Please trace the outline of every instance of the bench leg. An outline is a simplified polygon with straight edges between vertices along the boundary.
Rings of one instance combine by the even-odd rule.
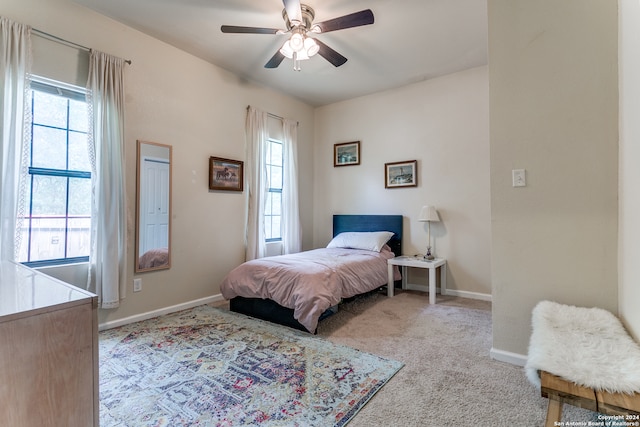
[[[560,422],[562,414],[562,404],[560,401],[550,398],[548,401],[548,406],[545,427],[552,427],[556,425],[555,422]]]

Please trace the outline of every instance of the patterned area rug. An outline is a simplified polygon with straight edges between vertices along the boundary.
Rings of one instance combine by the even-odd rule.
[[[192,309],[100,332],[100,423],[102,427],[119,426],[226,426],[249,425],[274,426],[344,426],[373,395],[402,367],[402,363],[338,345],[313,335],[204,305]]]

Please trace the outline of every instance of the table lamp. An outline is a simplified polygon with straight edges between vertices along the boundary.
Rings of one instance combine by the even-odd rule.
[[[423,258],[426,260],[433,260],[434,256],[431,252],[430,226],[431,221],[440,221],[437,211],[434,206],[423,206],[420,213],[418,220],[422,222],[427,222],[428,226],[428,238],[427,251]]]

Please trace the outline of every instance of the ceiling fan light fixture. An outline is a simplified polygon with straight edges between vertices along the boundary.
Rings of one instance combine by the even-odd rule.
[[[297,60],[301,61],[304,60],[308,60],[309,58],[309,56],[306,50],[304,49],[301,50],[297,52],[296,53]]]
[[[303,48],[297,51],[292,48],[290,40],[287,40],[280,49],[280,53],[289,59],[306,60],[317,53],[320,47],[312,39],[306,38],[303,44]]]
[[[294,51],[291,47],[288,39],[283,45],[280,50],[280,53],[291,60],[293,57]]]
[[[299,31],[295,31],[289,40],[291,49],[292,49],[297,52],[301,51],[304,47],[304,35]]]
[[[277,68],[285,58],[293,59],[294,70],[300,71],[300,62],[318,54],[328,61],[335,67],[341,67],[348,59],[318,39],[314,35],[350,28],[373,24],[374,20],[373,12],[369,9],[341,16],[314,24],[315,13],[313,9],[307,5],[300,3],[301,0],[283,0],[284,8],[282,12],[282,16],[285,22],[286,30],[270,28],[222,25],[220,30],[224,33],[249,34],[274,34],[279,35],[290,34],[289,38],[264,66],[267,70]]]
[[[318,53],[319,49],[318,45],[313,38],[307,37],[306,37],[304,41],[304,50],[308,56],[309,57],[311,57]]]

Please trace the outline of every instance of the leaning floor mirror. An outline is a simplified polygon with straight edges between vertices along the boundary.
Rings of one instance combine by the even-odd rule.
[[[143,272],[170,268],[171,264],[171,203],[172,147],[168,145],[142,141],[137,141],[137,197],[136,220],[136,249],[135,272]]]

